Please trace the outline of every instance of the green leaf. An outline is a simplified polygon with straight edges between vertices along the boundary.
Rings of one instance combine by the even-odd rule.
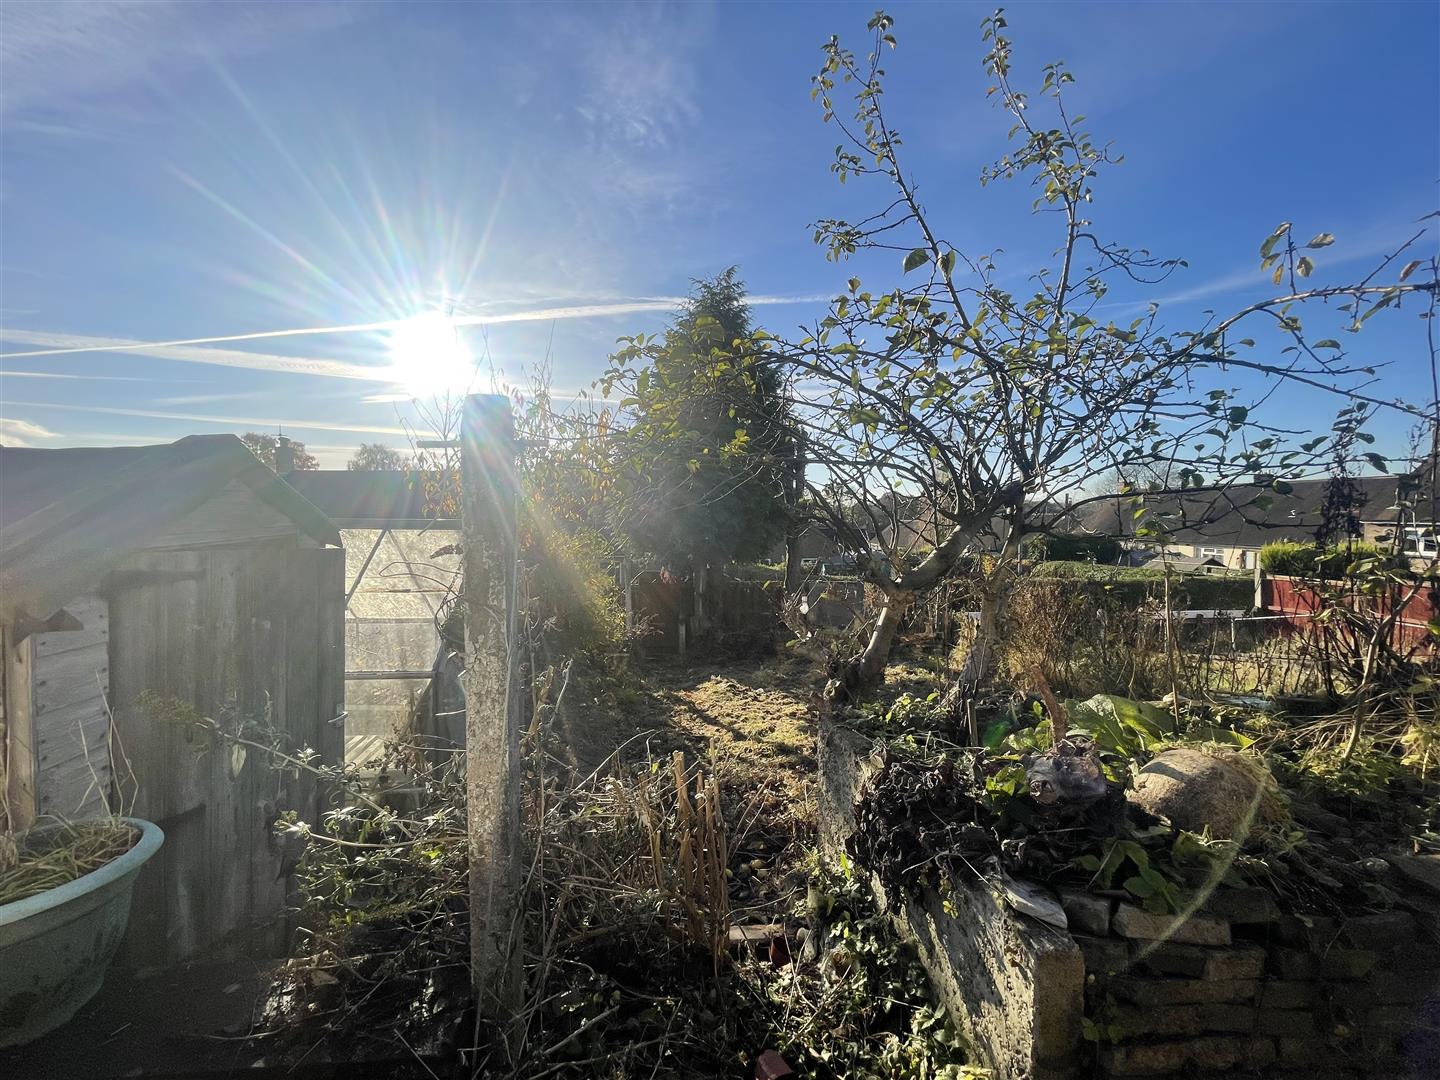
[[[1273,284],[1280,285],[1284,274],[1284,265],[1279,263],[1276,267],[1272,277]]]
[[[1304,277],[1308,277],[1313,272],[1314,266],[1313,261],[1307,257],[1302,257],[1296,262],[1296,271],[1299,276]]]
[[[902,272],[907,273],[925,264],[930,258],[930,252],[928,248],[918,247],[909,252],[903,261]]]
[[[1388,464],[1385,458],[1380,454],[1371,452],[1367,452],[1363,456],[1374,468],[1383,473],[1388,473]]]
[[[1314,348],[1322,348],[1341,349],[1342,347],[1339,342],[1334,339],[1327,338],[1316,342]]]
[[[956,252],[952,249],[942,254],[939,260],[939,266],[943,274],[947,280],[951,278],[956,259]]]
[[[1259,252],[1263,256],[1269,256],[1272,252],[1277,244],[1288,232],[1290,228],[1290,223],[1284,222],[1275,229],[1262,245]]]
[[[1306,247],[1312,249],[1317,249],[1329,246],[1335,242],[1335,238],[1333,234],[1327,232],[1323,232],[1318,234],[1307,243]]]
[[[1135,896],[1143,899],[1152,896],[1156,890],[1155,886],[1144,877],[1136,875],[1131,877],[1124,881],[1123,888],[1128,892]]]

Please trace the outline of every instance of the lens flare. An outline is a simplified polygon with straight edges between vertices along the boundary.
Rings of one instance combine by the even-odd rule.
[[[438,311],[416,316],[401,323],[390,334],[388,348],[392,378],[413,398],[442,397],[466,392],[474,378],[475,366],[452,320]]]

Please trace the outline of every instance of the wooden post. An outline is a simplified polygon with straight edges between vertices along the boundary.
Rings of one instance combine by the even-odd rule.
[[[465,652],[467,799],[470,864],[471,972],[480,1016],[496,1023],[509,1034],[521,1007],[523,995],[520,876],[520,740],[513,660],[517,493],[513,426],[507,397],[474,394],[466,399],[463,421],[461,502],[466,640]]]

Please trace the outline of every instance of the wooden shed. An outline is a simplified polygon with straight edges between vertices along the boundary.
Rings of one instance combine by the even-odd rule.
[[[0,749],[0,826],[20,830],[38,815],[77,819],[114,808],[159,823],[168,839],[139,880],[123,958],[135,965],[165,964],[223,948],[264,950],[280,946],[294,853],[273,833],[274,820],[289,809],[314,822],[321,812],[320,793],[308,774],[278,769],[262,751],[235,752],[184,719],[208,716],[228,732],[289,750],[308,747],[333,764],[342,760],[344,556],[337,531],[323,514],[267,468],[235,436],[196,436],[160,446],[58,449],[0,448],[0,643],[4,656]]]

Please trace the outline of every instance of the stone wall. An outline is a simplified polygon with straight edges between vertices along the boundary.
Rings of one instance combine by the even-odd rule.
[[[1121,900],[1081,892],[1060,894],[1070,932],[1057,932],[998,903],[982,881],[956,883],[947,904],[933,892],[891,914],[917,948],[941,1000],[997,1080],[1050,1080],[1086,1076],[1122,1078],[1305,1077],[1309,1080],[1426,1080],[1440,1075],[1440,893],[1420,919],[1404,910],[1340,920],[1283,916],[1272,894],[1262,889],[1222,889],[1203,908],[1184,917],[1157,917]],[[833,853],[853,827],[853,805],[873,767],[868,739],[839,725],[822,722],[819,741],[821,839]]]
[[[1089,895],[1063,897],[1073,936],[1085,957],[1087,1030],[1099,1065],[1094,1075],[1109,1077],[1204,1077],[1258,1072],[1266,1077],[1393,1078],[1440,1076],[1440,948],[1410,912],[1396,911],[1340,920],[1281,916],[1271,893],[1257,888],[1217,892],[1208,908],[1183,919],[1157,918],[1127,904]]]

